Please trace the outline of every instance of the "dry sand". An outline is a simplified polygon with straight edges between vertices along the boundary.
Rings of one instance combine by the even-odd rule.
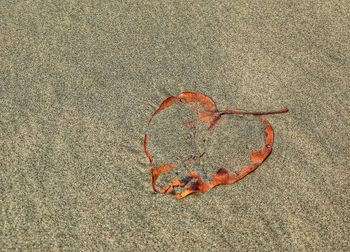
[[[134,251],[147,249],[162,250],[279,251],[349,251],[350,196],[349,135],[350,30],[349,1],[223,1],[179,3],[148,1],[113,1],[75,2],[3,1],[0,5],[1,26],[0,41],[0,170],[1,216],[0,246],[2,251],[22,250],[57,251]],[[216,101],[220,109],[236,107],[254,110],[269,110],[288,106],[289,114],[267,116],[275,129],[276,137],[273,153],[259,169],[235,185],[218,187],[204,194],[193,195],[181,200],[151,192],[150,167],[142,148],[143,138],[150,115],[163,99],[186,90],[205,93]],[[250,131],[241,129],[239,138],[250,137]],[[241,155],[239,148],[235,148],[233,157]]]

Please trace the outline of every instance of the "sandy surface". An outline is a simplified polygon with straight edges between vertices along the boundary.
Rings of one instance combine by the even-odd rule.
[[[161,250],[199,250],[349,251],[350,196],[349,135],[350,30],[349,1],[300,1],[238,1],[222,1],[182,3],[145,2],[98,1],[94,4],[66,1],[61,4],[25,1],[0,3],[1,28],[0,39],[0,192],[1,196],[0,245],[3,251],[19,250],[130,251],[149,249]],[[252,110],[267,110],[288,107],[291,113],[268,117],[275,130],[276,136],[273,153],[257,171],[235,185],[218,187],[204,194],[193,195],[181,200],[151,192],[150,168],[142,146],[150,115],[164,98],[186,90],[205,93],[214,99],[220,109],[236,107]],[[216,143],[213,147],[232,151],[232,160],[242,155],[239,146]],[[251,136],[251,131],[241,125],[237,141],[242,143]],[[181,144],[173,146],[181,151]]]

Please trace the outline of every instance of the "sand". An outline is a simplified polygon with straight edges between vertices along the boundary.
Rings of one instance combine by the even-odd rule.
[[[99,1],[95,3],[67,1],[61,3],[21,1],[14,3],[5,1],[0,4],[1,24],[0,45],[0,165],[1,219],[0,245],[3,251],[138,251],[148,249],[158,251],[172,250],[213,251],[350,251],[350,197],[349,144],[350,52],[349,1],[299,1],[225,1],[173,3],[164,1]],[[253,173],[234,185],[218,187],[204,194],[192,195],[182,200],[152,192],[148,160],[143,151],[143,138],[151,114],[167,96],[178,94],[183,91],[201,92],[212,97],[220,108],[242,108],[250,110],[269,110],[289,107],[289,114],[267,116],[275,130],[276,137],[273,152],[266,162]],[[232,159],[242,156],[239,146],[217,144],[210,148],[232,148]],[[242,143],[251,136],[249,130],[242,126],[237,141]],[[173,146],[181,151],[181,144]]]

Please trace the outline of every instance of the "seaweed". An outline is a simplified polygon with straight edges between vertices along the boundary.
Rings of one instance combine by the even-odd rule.
[[[176,168],[176,164],[172,163],[165,164],[157,167],[153,167],[151,171],[152,179],[152,189],[156,192],[173,195],[175,195],[177,199],[181,199],[193,193],[201,192],[204,193],[219,185],[227,185],[232,184],[242,179],[257,169],[271,154],[274,141],[274,132],[272,127],[268,120],[263,115],[287,113],[289,109],[285,108],[279,110],[262,112],[263,111],[256,111],[252,112],[239,109],[228,109],[219,111],[213,99],[203,94],[190,92],[183,92],[178,96],[170,96],[163,101],[158,108],[152,115],[149,124],[153,118],[176,103],[178,103],[191,106],[192,110],[198,117],[200,121],[208,124],[208,130],[213,129],[222,116],[229,115],[236,115],[243,116],[248,115],[259,116],[264,126],[265,136],[265,144],[261,150],[253,151],[250,155],[250,164],[244,167],[239,171],[232,174],[225,168],[220,168],[213,174],[210,182],[204,182],[201,176],[193,171],[187,176],[181,179],[177,178],[173,179],[169,185],[162,188],[157,187],[157,180],[160,175],[167,173]],[[147,146],[150,137],[145,133],[144,140],[144,150],[146,155],[149,160],[151,166],[154,166],[154,158],[151,154]],[[196,128],[195,121],[184,121],[184,127],[191,128]],[[177,188],[185,188],[177,193],[175,190]]]

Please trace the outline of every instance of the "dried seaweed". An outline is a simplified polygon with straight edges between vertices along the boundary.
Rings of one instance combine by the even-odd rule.
[[[274,132],[272,127],[269,122],[263,115],[284,113],[289,112],[287,108],[274,111],[260,112],[262,111],[252,112],[246,111],[239,109],[230,109],[218,111],[215,102],[209,97],[203,94],[190,92],[184,92],[177,96],[172,96],[165,99],[153,114],[149,122],[151,122],[153,117],[172,106],[173,104],[178,103],[186,104],[191,106],[193,112],[196,113],[200,121],[208,124],[208,130],[212,130],[223,115],[251,115],[260,116],[260,120],[263,124],[266,137],[265,144],[261,150],[255,151],[250,154],[250,158],[251,162],[249,166],[244,167],[238,172],[231,175],[227,169],[223,168],[218,169],[212,177],[211,181],[206,183],[198,173],[192,172],[187,176],[181,179],[176,178],[167,186],[163,188],[157,187],[156,183],[159,176],[169,172],[176,168],[176,164],[172,163],[165,164],[158,167],[152,167],[152,186],[154,191],[166,194],[173,194],[179,199],[183,198],[193,193],[200,192],[206,192],[216,186],[232,184],[243,178],[258,168],[268,157],[272,151],[274,140]],[[149,149],[147,147],[148,140],[148,135],[144,136],[144,151],[149,160],[150,164],[153,165],[154,161]],[[189,128],[196,128],[195,121],[184,121],[184,127]],[[179,187],[184,188],[182,192],[176,193],[174,190]]]

